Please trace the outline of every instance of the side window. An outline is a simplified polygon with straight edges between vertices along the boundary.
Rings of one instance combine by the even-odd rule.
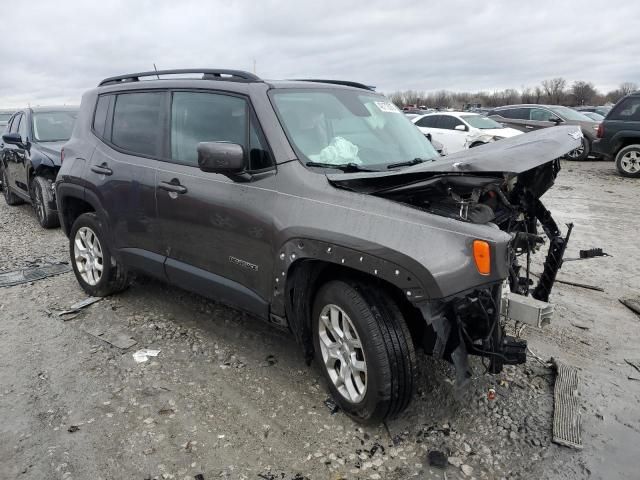
[[[538,108],[530,108],[530,120],[537,121],[550,121],[550,117],[558,117],[549,111],[544,109]]]
[[[437,120],[439,117],[439,115],[430,115],[425,117],[424,117],[417,121],[416,125],[420,127],[429,127],[433,128],[436,127]]]
[[[498,114],[504,118],[524,120],[529,120],[529,108],[510,108],[503,110],[497,111]]]
[[[450,130],[454,130],[456,126],[460,125],[464,125],[460,120],[452,116],[448,115],[442,115],[438,124],[438,128],[448,129]]]
[[[163,143],[162,134],[163,127],[162,123],[164,104],[164,92],[146,92],[142,93],[129,93],[117,95],[113,116],[113,123],[111,141],[115,145],[134,154],[156,157],[161,156]]]
[[[23,115],[22,113],[20,123],[18,128],[18,132],[22,138],[23,141],[26,141],[28,136],[27,121],[27,117],[24,113]]]
[[[614,109],[609,115],[607,119],[610,120],[633,121],[640,121],[640,97],[630,97],[625,99],[619,104]]]
[[[97,103],[93,123],[93,127],[94,131],[100,138],[104,138],[105,129],[108,110],[110,100],[112,96],[110,95],[104,95],[99,97]]]
[[[23,115],[20,113],[14,116],[11,126],[10,132],[13,133],[17,133],[19,128],[20,122]]]
[[[263,135],[256,127],[257,122],[253,113],[248,115],[249,110],[247,102],[241,98],[229,95],[198,92],[174,92],[172,100],[171,121],[171,159],[177,163],[193,166],[197,166],[197,143],[219,141],[239,144],[244,147],[249,159],[249,168],[253,170],[260,170],[271,167],[273,163]],[[247,136],[247,126],[251,127]]]

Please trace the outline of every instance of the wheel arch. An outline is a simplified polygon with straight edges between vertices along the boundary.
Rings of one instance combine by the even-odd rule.
[[[615,134],[612,140],[612,155],[615,160],[620,150],[630,145],[640,144],[640,131],[623,131]]]

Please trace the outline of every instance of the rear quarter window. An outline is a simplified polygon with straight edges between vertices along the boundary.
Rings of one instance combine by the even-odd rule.
[[[631,121],[640,121],[640,97],[628,97],[620,102],[610,113],[607,118],[608,120]]]
[[[109,103],[113,95],[104,95],[99,97],[97,103],[94,116],[93,125],[93,129],[97,136],[101,138],[105,138],[105,129],[106,123]]]

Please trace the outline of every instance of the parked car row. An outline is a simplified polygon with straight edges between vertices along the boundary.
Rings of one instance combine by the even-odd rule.
[[[0,170],[4,198],[7,204],[14,205],[25,202],[32,204],[38,220],[43,227],[50,228],[58,226],[59,222],[54,189],[54,182],[61,164],[61,147],[70,138],[77,115],[77,107],[36,107],[23,109],[13,113],[5,126],[0,145]]]

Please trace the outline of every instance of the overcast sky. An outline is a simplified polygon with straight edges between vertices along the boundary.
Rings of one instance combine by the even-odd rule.
[[[635,0],[529,1],[432,1],[264,0],[247,1],[181,0],[103,0],[99,2],[88,0],[21,0],[16,8],[4,9],[2,21],[6,31],[0,43],[0,108],[51,103],[78,103],[82,92],[108,76],[152,69],[154,61],[159,68],[214,67],[253,70],[255,58],[257,74],[264,78],[324,78],[347,79],[375,85],[382,93],[400,89],[471,91],[536,86],[543,79],[560,76],[569,80],[591,80],[599,90],[611,90],[624,81],[640,82],[640,42],[637,35],[640,22],[640,3]],[[7,28],[19,23],[20,29]]]

